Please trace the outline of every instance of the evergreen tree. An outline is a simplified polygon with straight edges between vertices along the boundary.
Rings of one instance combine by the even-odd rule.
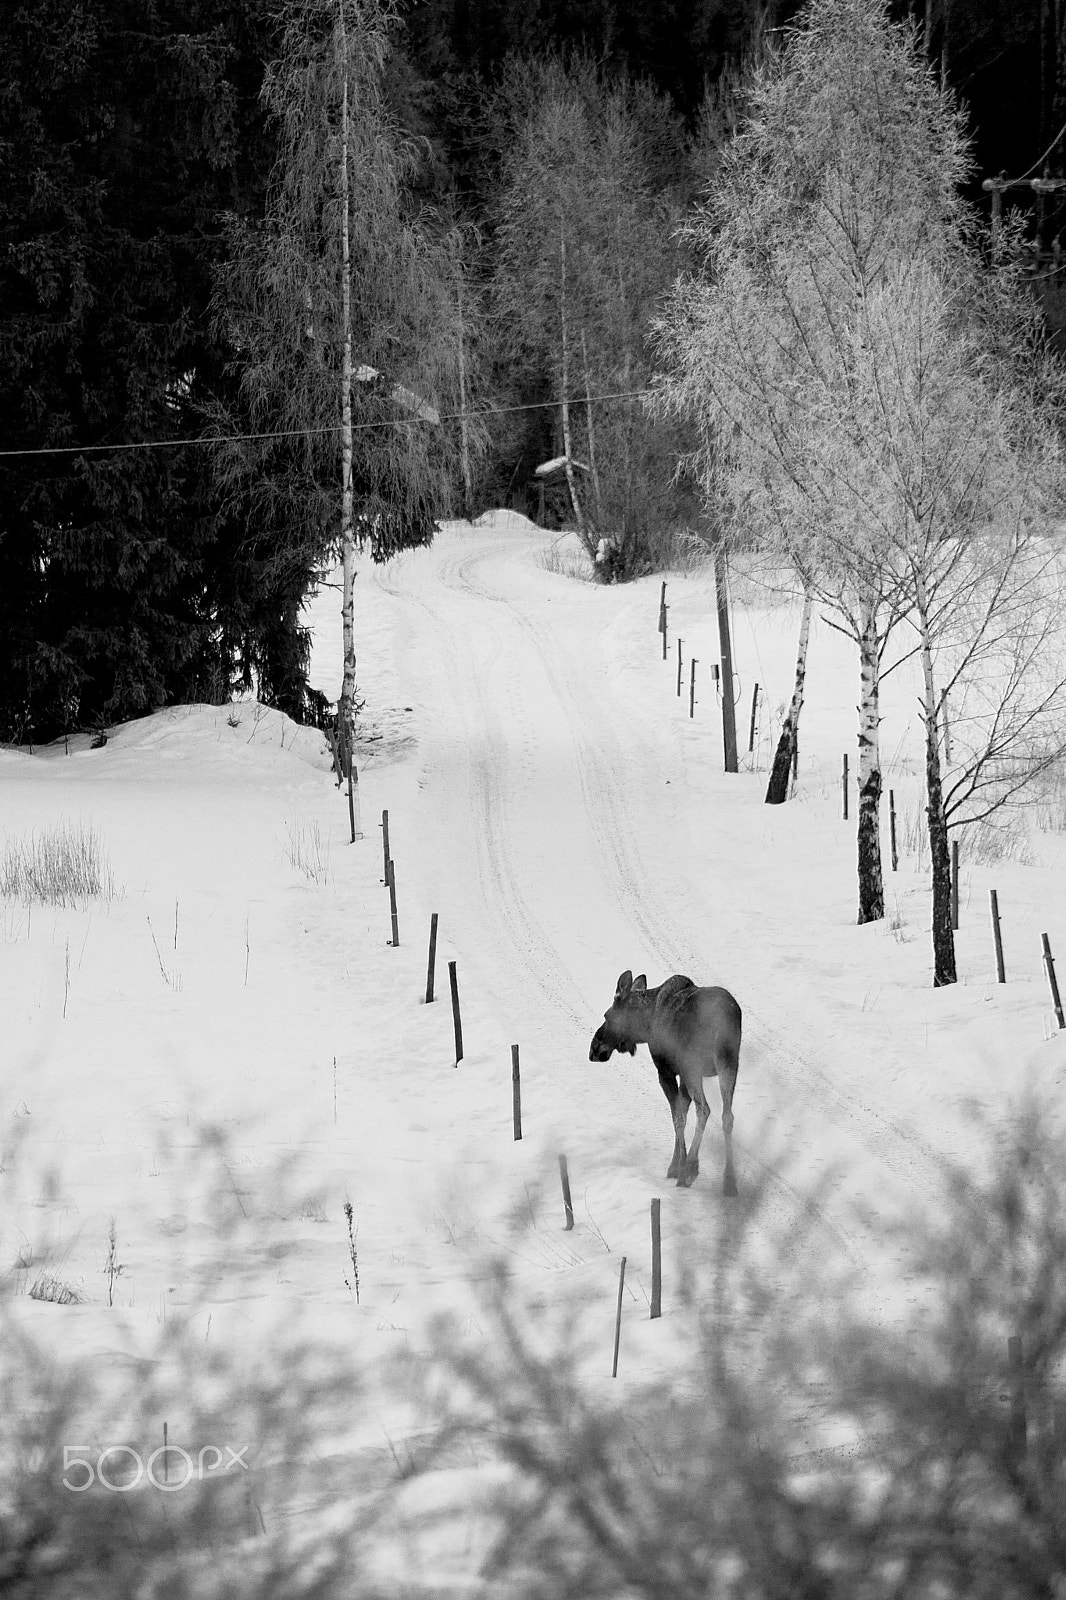
[[[5,449],[69,451],[0,460],[0,736],[46,738],[77,724],[129,716],[195,691],[211,626],[202,609],[201,556],[210,533],[208,464],[178,449],[71,449],[145,442],[160,445],[197,429],[191,401],[203,355],[209,260],[217,228],[217,210],[235,148],[234,96],[225,76],[229,44],[215,7],[192,0],[157,6],[142,0],[89,0],[74,9],[43,0],[7,7],[0,16],[0,428]]]

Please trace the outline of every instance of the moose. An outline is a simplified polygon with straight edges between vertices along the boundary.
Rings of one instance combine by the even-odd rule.
[[[678,1186],[690,1186],[699,1172],[699,1149],[710,1111],[702,1079],[717,1075],[723,1107],[722,1120],[726,1157],[722,1192],[727,1196],[737,1196],[732,1149],[732,1100],[738,1074],[742,1011],[734,996],[722,987],[698,987],[690,978],[677,974],[649,990],[645,974],[635,978],[629,969],[619,977],[613,1002],[591,1041],[589,1061],[607,1062],[615,1050],[635,1055],[637,1043],[647,1043],[672,1115],[675,1138],[674,1150],[666,1176],[676,1178]],[[696,1128],[686,1155],[685,1130],[690,1102],[696,1105]]]

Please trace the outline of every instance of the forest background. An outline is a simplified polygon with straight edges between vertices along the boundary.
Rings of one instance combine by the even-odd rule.
[[[263,79],[288,46],[286,29],[326,18],[329,5],[147,0],[29,0],[0,15],[0,740],[38,741],[185,701],[222,701],[242,686],[302,721],[326,720],[330,708],[309,687],[301,605],[326,564],[339,554],[337,531],[313,493],[341,470],[334,424],[287,381],[310,351],[329,375],[323,316],[309,299],[295,354],[284,317],[271,329],[260,316],[264,281],[275,313],[286,242],[328,229],[329,192],[285,198],[278,167],[296,149]],[[639,401],[653,367],[645,335],[655,307],[684,263],[676,230],[697,200],[742,112],[742,72],[798,11],[790,0],[423,0],[398,6],[376,83],[381,103],[352,102],[353,131],[368,137],[363,170],[381,178],[366,235],[352,238],[351,283],[364,282],[354,353],[356,505],[407,506],[396,527],[364,515],[360,542],[376,560],[431,533],[430,505],[471,515],[500,504],[610,540],[607,574],[622,577],[669,558],[672,539],[708,533],[697,497],[672,471],[685,441]],[[914,20],[929,58],[968,109],[975,158],[966,198],[988,211],[984,177],[1062,179],[1066,151],[1066,5],[1060,0],[898,0],[892,15]],[[1034,288],[1058,328],[1063,194],[1021,187],[1009,196],[1023,210]],[[374,241],[391,262],[434,263],[433,297],[413,268],[390,296],[375,297]],[[228,452],[204,438],[284,432]],[[389,448],[359,452],[359,428]],[[416,313],[432,301],[435,342]],[[392,15],[376,3],[362,8],[376,25]],[[567,468],[538,478],[536,466],[554,459]],[[435,441],[414,460],[412,438]]]

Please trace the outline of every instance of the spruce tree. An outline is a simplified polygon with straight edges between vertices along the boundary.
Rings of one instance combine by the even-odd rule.
[[[191,399],[204,356],[208,266],[218,229],[217,212],[234,148],[233,96],[225,74],[229,46],[213,6],[182,0],[163,10],[140,0],[90,0],[74,9],[48,2],[7,7],[0,16],[0,429],[6,450],[68,452],[7,458],[0,469],[0,737],[41,739],[78,725],[130,716],[194,691],[212,623],[203,613],[200,565],[204,543],[212,537],[207,466],[181,450],[109,448],[134,444],[160,445],[197,429]]]

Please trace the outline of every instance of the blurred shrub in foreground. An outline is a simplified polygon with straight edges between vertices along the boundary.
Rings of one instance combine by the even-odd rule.
[[[582,1380],[588,1338],[577,1311],[554,1326],[519,1301],[500,1267],[484,1300],[485,1340],[473,1348],[442,1326],[440,1362],[427,1379],[444,1429],[466,1434],[497,1468],[483,1594],[518,1600],[733,1600],[890,1600],[1017,1600],[1066,1596],[1066,1414],[1059,1388],[1066,1352],[1066,1180],[1060,1151],[1035,1114],[1026,1114],[981,1181],[953,1175],[943,1212],[915,1237],[928,1310],[915,1321],[875,1324],[829,1268],[822,1283],[810,1281],[810,1250],[799,1260],[794,1235],[774,1234],[763,1189],[720,1223],[705,1248],[713,1269],[685,1284],[693,1335],[670,1379],[619,1400]],[[1009,1372],[1007,1339],[1020,1339],[1025,1375]],[[812,1449],[811,1404],[818,1406],[824,1448]]]
[[[362,1364],[316,1337],[265,1338],[231,1350],[179,1319],[165,1327],[150,1360],[62,1362],[35,1345],[9,1303],[0,1298],[0,1593],[25,1600],[315,1597],[319,1600],[456,1600],[996,1600],[1061,1600],[1066,1594],[1066,1405],[1066,1188],[1055,1138],[1030,1114],[989,1158],[984,1178],[950,1177],[938,1216],[910,1226],[908,1295],[923,1311],[876,1315],[835,1264],[817,1199],[789,1212],[771,1178],[733,1205],[686,1212],[704,1266],[691,1269],[661,1323],[643,1325],[668,1375],[639,1382],[637,1332],[630,1323],[625,1383],[606,1382],[609,1315],[598,1293],[573,1294],[559,1275],[535,1274],[539,1299],[516,1288],[514,1261],[537,1262],[528,1237],[469,1285],[479,1304],[437,1324],[431,1350]],[[406,1434],[365,1444],[378,1407],[406,1419]],[[132,1484],[152,1464],[156,1487]],[[159,1457],[164,1420],[173,1450]],[[251,1444],[243,1467],[226,1457]],[[1012,1372],[1007,1340],[1023,1360]]]

